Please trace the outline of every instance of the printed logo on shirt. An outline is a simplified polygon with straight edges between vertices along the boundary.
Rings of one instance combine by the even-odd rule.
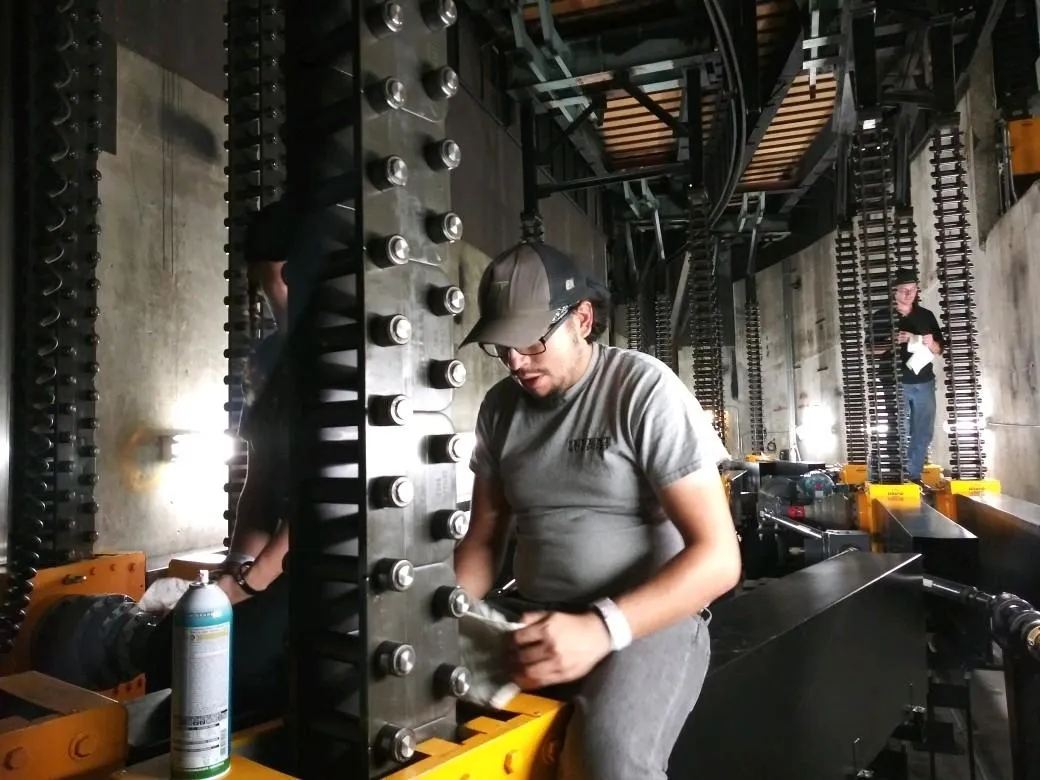
[[[590,438],[578,438],[569,440],[567,444],[567,450],[571,453],[581,454],[590,453],[597,454],[602,456],[610,447],[612,443],[612,437],[592,437]]]

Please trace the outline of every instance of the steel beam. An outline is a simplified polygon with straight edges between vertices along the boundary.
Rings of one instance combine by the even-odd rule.
[[[565,79],[573,79],[573,74],[566,62],[562,52],[555,53],[551,61],[530,37],[527,32],[521,9],[514,9],[511,14],[515,45],[528,56],[528,66],[539,82],[552,82],[558,73]],[[598,137],[586,128],[582,128],[573,133],[572,143],[596,174],[606,174],[602,143]],[[581,97],[572,104],[562,105],[551,104],[552,113],[556,121],[566,130],[589,104],[588,98]],[[551,96],[555,94],[554,90],[547,93]]]
[[[455,357],[453,319],[462,309],[461,293],[442,270],[448,244],[462,237],[462,223],[450,209],[450,176],[462,153],[445,132],[448,107],[460,84],[448,63],[445,27],[455,23],[454,3],[401,0],[404,23],[358,2],[286,3],[285,8],[286,161],[288,201],[297,217],[298,235],[286,263],[290,310],[285,352],[292,365],[285,375],[293,492],[286,515],[290,524],[289,581],[292,695],[289,721],[296,753],[292,775],[309,778],[341,776],[347,766],[356,777],[382,777],[412,757],[418,743],[427,738],[455,739],[457,696],[465,694],[468,672],[460,666],[457,618],[468,608],[468,598],[457,588],[451,559],[457,538],[455,480],[459,448],[449,411],[454,390],[466,382],[465,366]],[[308,59],[318,40],[343,24],[335,60],[316,63]],[[298,131],[339,104],[347,108],[315,138]]]
[[[749,110],[749,119],[753,116],[753,121],[749,122],[749,130],[741,165],[741,176],[748,166],[791,87],[795,79],[803,71],[803,47],[804,33],[801,20],[801,15],[796,13],[791,15],[787,30],[787,55],[779,67],[774,77],[766,82],[769,86],[769,95],[757,115],[751,115]]]
[[[853,14],[851,28],[852,55],[855,71],[854,89],[855,103],[862,119],[874,119],[880,108],[880,96],[877,63],[876,40],[874,7],[869,6],[855,10]]]
[[[539,196],[544,198],[558,192],[565,192],[583,189],[588,189],[642,179],[651,179],[676,175],[684,172],[686,166],[681,163],[672,163],[631,169],[567,181],[543,183],[539,185]]]
[[[616,80],[620,87],[640,105],[662,122],[678,136],[688,135],[689,129],[671,114],[666,111],[641,88],[633,83],[625,74],[618,74]]]
[[[931,65],[931,90],[934,109],[940,122],[957,121],[957,107],[956,86],[957,78],[954,52],[952,18],[946,17],[935,21],[929,29],[928,37]]]
[[[867,766],[905,717],[907,705],[924,702],[927,680],[925,617],[919,556],[849,552],[773,581],[713,606],[711,664],[698,702],[681,733],[668,765],[670,778],[698,777],[755,780],[763,778],[868,778]],[[794,658],[805,674],[777,672]],[[769,739],[744,739],[749,733],[769,733]],[[738,757],[732,750],[735,741],[742,745]]]
[[[572,46],[568,64],[570,75],[564,78],[539,79],[528,74],[517,73],[512,77],[511,92],[516,96],[527,90],[541,93],[578,88],[610,80],[616,72],[626,73],[637,83],[639,78],[664,73],[673,73],[703,60],[713,60],[717,58],[711,47],[710,39],[692,44],[682,40],[660,40],[644,42],[621,53],[597,48],[589,50]]]

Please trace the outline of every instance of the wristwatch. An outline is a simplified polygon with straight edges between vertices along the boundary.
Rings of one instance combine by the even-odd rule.
[[[248,574],[255,564],[255,561],[248,560],[240,563],[227,569],[225,572],[232,576],[238,586],[249,596],[256,596],[262,591],[252,587],[246,580]]]

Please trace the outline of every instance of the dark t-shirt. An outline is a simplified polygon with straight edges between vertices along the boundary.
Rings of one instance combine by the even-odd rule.
[[[929,310],[915,303],[909,313],[897,319],[897,330],[919,335],[931,335],[940,347],[940,355],[945,346],[940,326],[934,314]],[[902,367],[902,383],[907,384],[923,383],[934,380],[934,363],[926,366],[917,374],[906,367],[906,363],[910,356],[907,344],[901,344],[900,349],[900,363]]]
[[[879,310],[874,313],[872,324],[876,345],[886,345],[889,340],[888,328],[891,321],[894,325],[896,332],[903,331],[918,335],[931,335],[940,346],[940,355],[945,346],[941,329],[935,315],[929,310],[916,303],[907,315],[901,316],[891,310]],[[907,344],[900,344],[901,383],[906,384],[917,384],[935,380],[934,363],[924,367],[920,372],[916,374],[905,365],[910,356]]]
[[[287,366],[284,356],[284,339],[276,332],[258,343],[248,361],[244,386],[246,403],[239,429],[239,436],[249,443],[251,452],[261,451],[273,481],[265,486],[270,492],[271,500],[284,505],[289,487],[289,443],[290,435],[285,382]]]

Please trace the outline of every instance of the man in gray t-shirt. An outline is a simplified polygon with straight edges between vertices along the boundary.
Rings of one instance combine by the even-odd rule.
[[[728,456],[702,407],[672,371],[651,356],[594,343],[605,327],[609,294],[561,253],[543,244],[523,243],[497,257],[484,273],[478,294],[481,318],[462,344],[476,343],[506,365],[512,375],[489,390],[479,412],[471,467],[475,474],[470,531],[455,553],[457,582],[478,600],[490,591],[511,529],[516,537],[514,572],[521,599],[530,606],[513,638],[516,684],[528,690],[573,683],[575,710],[563,753],[562,777],[579,768],[586,780],[664,780],[670,752],[700,692],[710,655],[707,626],[700,614],[711,601],[735,587],[740,573],[739,547],[716,464]]]

